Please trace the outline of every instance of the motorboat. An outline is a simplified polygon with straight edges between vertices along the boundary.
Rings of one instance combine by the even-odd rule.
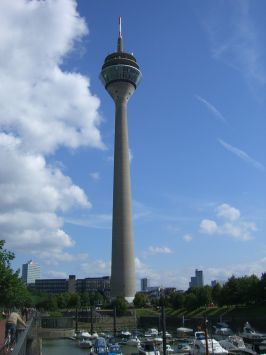
[[[122,351],[120,346],[118,345],[120,344],[115,343],[117,344],[111,344],[109,347],[108,355],[122,355]]]
[[[166,344],[166,354],[171,354],[175,352],[173,348],[172,348],[170,344]],[[160,351],[163,351],[163,345],[160,346]]]
[[[123,331],[121,331],[120,336],[123,337],[130,337],[131,336],[131,332],[130,332],[127,330]]]
[[[178,339],[179,338],[185,338],[189,337],[193,335],[193,329],[184,327],[180,327],[176,329]]]
[[[190,354],[191,350],[191,347],[189,343],[184,341],[182,341],[177,344],[176,352],[179,353],[186,354]]]
[[[148,342],[141,343],[141,345],[138,350],[139,351],[139,355],[160,355],[160,352],[156,346],[152,341],[146,341]]]
[[[81,348],[91,348],[92,346],[91,335],[89,332],[85,331],[82,331],[78,333],[78,338],[77,336],[78,342],[78,346]]]
[[[136,336],[132,336],[134,337],[130,337],[127,341],[126,339],[125,345],[134,346],[140,346],[141,342],[139,338]]]
[[[88,339],[84,338],[82,340],[81,338],[78,342],[78,346],[81,348],[89,348],[89,350],[92,346],[92,341]]]
[[[154,337],[158,336],[158,330],[155,328],[151,328],[147,330],[144,335],[146,337]]]
[[[190,354],[193,355],[205,355],[206,353],[206,342],[205,333],[202,331],[197,331],[199,332],[195,332],[195,338],[193,344],[192,343]],[[207,337],[207,341],[209,352],[209,353],[216,354],[228,354],[228,351],[222,347],[218,341],[212,338]]]
[[[169,332],[165,331],[165,336],[167,339],[171,339],[172,337],[172,336]],[[163,332],[159,332],[159,336],[163,337]]]
[[[104,355],[108,355],[108,349],[107,344],[105,338],[101,337],[97,337],[99,338],[96,338],[94,344],[91,349],[91,351],[90,353],[95,355],[98,354]]]
[[[227,323],[221,322],[219,323],[217,323],[214,327],[213,325],[214,331],[214,335],[222,336],[225,337],[230,336],[234,334],[232,330]]]
[[[266,334],[257,332],[254,328],[252,328],[249,322],[246,322],[243,328],[243,332],[239,335],[243,338],[244,342],[250,343],[248,342],[262,342],[260,341],[266,340]]]
[[[219,341],[220,345],[230,353],[234,353],[249,354],[257,354],[254,351],[246,347],[245,342],[244,344],[243,338],[237,335],[233,335]]]

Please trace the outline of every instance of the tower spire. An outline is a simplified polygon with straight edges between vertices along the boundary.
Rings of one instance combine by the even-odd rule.
[[[119,16],[119,33],[118,37],[117,52],[123,52],[123,46],[122,31],[122,23],[121,16]]]

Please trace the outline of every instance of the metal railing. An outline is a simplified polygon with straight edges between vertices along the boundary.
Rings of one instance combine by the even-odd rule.
[[[36,324],[36,315],[33,315],[31,319],[27,322],[27,327],[22,331],[19,330],[14,348],[13,352],[12,350],[12,355],[26,355],[30,354],[30,351],[28,351],[29,347],[29,345],[31,342],[33,338],[32,332],[34,327]],[[9,353],[6,348],[5,344],[3,344],[0,348],[0,355],[4,355],[9,354]]]

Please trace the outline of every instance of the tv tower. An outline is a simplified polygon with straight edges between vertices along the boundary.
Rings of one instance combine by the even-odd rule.
[[[105,59],[100,75],[100,79],[115,103],[115,136],[114,159],[113,201],[112,241],[111,291],[111,298],[114,299],[118,296],[122,296],[129,302],[133,301],[135,294],[135,271],[134,248],[132,228],[131,194],[130,179],[130,171],[128,141],[127,114],[127,103],[140,81],[142,76],[135,58],[132,54],[124,52],[121,25],[121,17],[119,17],[119,31],[117,47],[117,51],[108,55]]]

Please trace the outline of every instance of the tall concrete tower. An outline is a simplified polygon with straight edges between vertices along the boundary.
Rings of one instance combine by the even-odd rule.
[[[130,180],[130,172],[128,142],[127,113],[127,103],[140,81],[142,76],[135,58],[133,55],[123,51],[123,43],[121,27],[121,18],[119,18],[119,34],[118,38],[117,51],[108,55],[105,59],[100,76],[100,78],[103,84],[115,103],[115,137],[114,160],[113,202],[112,244],[111,288],[111,297],[123,296],[128,302],[132,302],[135,295],[135,273],[134,250],[132,227],[131,193]]]

